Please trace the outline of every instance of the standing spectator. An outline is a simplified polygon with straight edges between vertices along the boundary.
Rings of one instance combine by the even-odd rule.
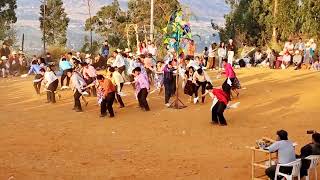
[[[188,46],[188,50],[187,57],[188,55],[190,59],[194,59],[196,48],[196,46],[194,40],[191,40]]]
[[[203,53],[203,57],[205,61],[204,65],[206,68],[208,61],[209,55],[209,51],[208,47],[205,47]]]
[[[3,43],[2,48],[0,50],[0,55],[1,57],[4,56],[7,58],[9,58],[9,56],[11,52],[9,48],[6,43]]]
[[[52,58],[51,53],[47,52],[46,55],[46,56],[45,60],[46,64],[50,64],[53,63],[53,59]]]
[[[106,39],[105,42],[104,42],[102,47],[101,50],[101,55],[105,60],[108,59],[109,53],[109,47],[108,42]]]
[[[223,68],[222,61],[225,57],[226,59],[226,49],[225,44],[224,42],[220,42],[220,45],[218,49],[218,54],[219,68],[221,70]]]
[[[268,55],[269,61],[269,65],[270,69],[274,69],[275,67],[276,60],[277,56],[275,50],[273,49],[272,48]]]
[[[141,54],[146,55],[148,52],[148,50],[145,42],[140,42],[139,49],[139,55],[143,55]]]
[[[267,148],[267,149],[270,153],[277,152],[278,152],[278,163],[281,164],[287,164],[292,162],[296,160],[295,152],[294,147],[292,142],[288,140],[288,134],[287,132],[283,130],[279,130],[278,132],[277,130],[277,141]],[[266,170],[265,172],[268,177],[272,180],[276,179],[275,178],[275,174],[277,165],[273,165],[267,169]],[[292,167],[280,167],[280,172],[285,173],[291,173],[292,169]]]
[[[125,62],[123,57],[120,52],[116,51],[113,52],[113,56],[115,59],[113,63],[112,62],[112,67],[117,67],[118,69],[118,71],[121,75],[125,70]]]
[[[232,39],[229,39],[229,44],[227,46],[228,63],[232,65],[231,66],[233,65],[234,56],[235,52],[235,46]]]
[[[93,62],[91,58],[91,54],[86,54],[85,57],[84,63],[85,62],[90,65],[94,64],[93,63]]]

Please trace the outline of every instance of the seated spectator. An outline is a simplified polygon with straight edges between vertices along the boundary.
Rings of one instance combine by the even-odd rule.
[[[287,51],[283,57],[283,64],[285,67],[286,70],[290,65],[291,60],[291,56],[288,51]]]
[[[257,50],[254,55],[254,66],[256,66],[256,65],[261,63],[262,61],[262,55],[261,50]]]
[[[299,50],[297,50],[296,49],[295,54],[293,57],[293,63],[295,66],[295,70],[302,68],[301,67],[302,62],[303,58],[302,55],[301,55]]]
[[[288,140],[288,133],[284,130],[281,130],[277,131],[277,141],[267,148],[267,149],[270,153],[277,152],[278,152],[278,164],[285,164],[290,163],[296,160],[295,152],[294,147],[292,142]],[[275,178],[275,174],[277,165],[273,165],[267,169],[266,170],[265,172],[268,177],[272,180],[276,179]],[[292,167],[281,167],[280,170],[280,172],[285,173],[291,173],[292,169]]]
[[[311,68],[311,70],[315,71],[319,71],[320,70],[320,66],[319,59],[317,59],[312,63]]]
[[[301,177],[307,176],[308,174],[308,169],[310,165],[310,161],[305,159],[303,159],[311,155],[320,155],[320,134],[318,133],[314,133],[312,136],[312,142],[308,144],[301,148],[301,153],[300,157],[302,160],[302,164],[300,172]]]

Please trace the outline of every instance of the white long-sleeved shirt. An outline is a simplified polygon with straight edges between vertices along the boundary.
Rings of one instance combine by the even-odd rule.
[[[117,92],[121,92],[121,85],[120,87],[121,83],[124,83],[124,80],[120,73],[117,71],[116,71],[112,73],[112,76],[114,83],[117,87]]]
[[[78,92],[82,94],[82,90],[86,85],[86,84],[83,78],[76,72],[75,71],[71,77],[71,81],[72,89],[74,90],[78,90]]]
[[[218,56],[221,57],[226,57],[226,49],[224,48],[218,48]]]
[[[58,79],[56,75],[51,71],[47,72],[45,72],[44,77],[44,81],[46,82],[45,86],[47,87],[53,82]]]
[[[124,66],[125,66],[124,58],[119,54],[116,56],[116,58],[112,65],[114,67],[119,67],[117,68]]]

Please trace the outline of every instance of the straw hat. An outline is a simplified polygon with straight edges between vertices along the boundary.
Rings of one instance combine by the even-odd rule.
[[[6,56],[2,56],[1,59],[2,60],[4,61],[8,59]]]
[[[125,49],[124,53],[128,53],[132,51],[128,48],[125,48]]]
[[[91,54],[86,54],[85,57],[86,59],[91,57]]]
[[[121,52],[121,49],[119,49],[115,50],[119,53]]]
[[[282,51],[278,54],[281,56],[285,55],[284,54],[284,52]]]
[[[313,43],[314,43],[314,39],[310,39],[310,42]]]
[[[300,52],[301,51],[297,50],[296,49],[295,54],[299,54]]]
[[[129,53],[129,57],[133,57],[133,54],[131,53]]]
[[[16,55],[17,53],[18,52],[14,51],[13,50],[12,55]]]

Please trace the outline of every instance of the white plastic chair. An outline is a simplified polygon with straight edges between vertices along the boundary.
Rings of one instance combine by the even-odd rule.
[[[313,170],[315,171],[315,180],[317,180],[317,166],[320,160],[320,155],[311,155],[305,158],[306,159],[307,159],[311,161],[310,166],[308,170],[308,176],[306,176],[306,180],[307,180],[311,179],[309,177],[312,169]]]
[[[294,177],[298,177],[298,180],[300,180],[300,173],[301,163],[301,159],[297,159],[297,160],[287,164],[278,164],[276,168],[275,176],[275,180],[278,180],[278,176],[282,176],[287,180],[293,180]],[[283,173],[280,172],[280,167],[292,167],[292,173],[290,175]]]

